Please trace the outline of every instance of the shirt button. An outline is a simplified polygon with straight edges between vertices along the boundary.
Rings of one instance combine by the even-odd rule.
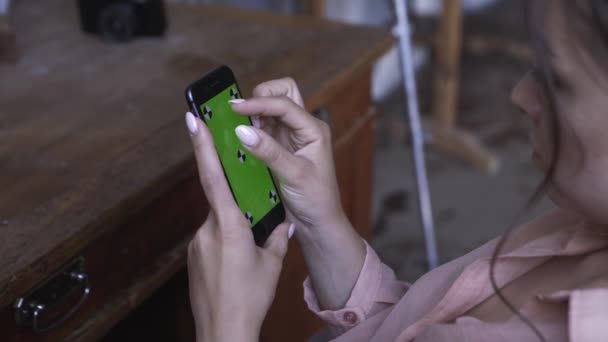
[[[348,311],[343,314],[343,320],[348,323],[353,325],[357,323],[358,319],[356,313],[355,313],[351,311]]]

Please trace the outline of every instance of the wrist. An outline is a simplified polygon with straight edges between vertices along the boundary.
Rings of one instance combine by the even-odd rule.
[[[248,322],[233,320],[226,320],[214,327],[197,329],[197,342],[230,342],[234,341],[241,342],[259,342],[260,326],[256,324],[252,324]]]
[[[324,269],[328,272],[334,272],[337,264],[341,264],[346,259],[348,264],[362,255],[365,256],[365,244],[362,238],[355,230],[345,214],[343,215],[338,215],[319,224],[313,227],[309,226],[297,227],[296,233],[296,237],[300,246],[305,260],[309,267],[314,265],[317,270]]]
[[[313,223],[296,222],[297,227],[296,236],[300,244],[317,244],[320,242],[332,240],[336,238],[342,237],[346,234],[350,235],[356,233],[352,225],[346,215],[342,210],[334,214],[329,215],[325,218],[317,220]]]
[[[354,228],[344,213],[322,221],[314,225],[298,225],[295,236],[303,252],[307,258],[313,257],[318,258],[324,258],[329,257],[338,252],[335,246],[341,246],[357,244],[363,244],[361,237]]]

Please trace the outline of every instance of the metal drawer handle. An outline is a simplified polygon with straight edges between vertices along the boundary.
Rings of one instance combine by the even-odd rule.
[[[66,266],[56,274],[50,278],[41,285],[24,296],[17,299],[13,305],[16,324],[21,327],[31,327],[35,333],[43,333],[51,330],[59,326],[71,317],[80,307],[84,303],[90,292],[89,280],[84,268],[84,259],[79,257]],[[40,325],[41,316],[59,302],[73,292],[73,288],[79,288],[81,292],[78,301],[68,310],[53,321],[42,327]]]

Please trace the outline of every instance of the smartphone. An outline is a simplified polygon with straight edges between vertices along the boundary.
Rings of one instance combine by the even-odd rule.
[[[241,98],[241,93],[231,69],[226,66],[220,66],[186,88],[186,98],[192,113],[203,120],[211,132],[222,167],[235,201],[250,225],[256,244],[262,246],[270,235],[276,226],[283,222],[285,218],[285,210],[270,170],[265,164],[247,151],[242,145],[235,132],[236,127],[240,125],[253,125],[249,117],[238,114],[232,110],[229,100]]]

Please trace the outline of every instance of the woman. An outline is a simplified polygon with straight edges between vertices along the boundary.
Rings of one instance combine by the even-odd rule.
[[[288,222],[277,228],[264,248],[257,248],[225,181],[210,135],[203,123],[188,113],[186,121],[192,137],[203,187],[211,205],[211,213],[190,245],[189,262],[191,300],[199,341],[256,341],[266,312],[272,301],[288,239],[295,227],[310,273],[305,283],[305,298],[311,310],[326,322],[334,341],[608,341],[608,177],[608,139],[605,134],[608,122],[608,3],[604,0],[533,1],[529,11],[535,62],[532,71],[525,75],[512,92],[513,102],[531,117],[534,126],[531,136],[535,162],[548,175],[543,187],[559,209],[522,226],[458,259],[429,272],[413,284],[400,283],[389,268],[380,262],[376,254],[354,231],[341,208],[334,172],[328,127],[302,110],[302,100],[294,82],[288,78],[260,84],[255,90],[253,98],[233,103],[233,109],[244,115],[260,115],[265,129],[240,127],[235,132],[249,151],[267,163],[280,181],[281,190],[288,209]]]

